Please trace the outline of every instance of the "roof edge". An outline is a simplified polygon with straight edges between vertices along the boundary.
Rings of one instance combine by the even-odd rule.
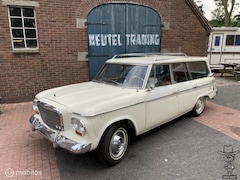
[[[185,0],[185,1],[188,5],[199,20],[202,25],[205,29],[208,35],[210,34],[212,30],[212,26],[211,25],[207,19],[200,10],[196,4],[193,0]]]

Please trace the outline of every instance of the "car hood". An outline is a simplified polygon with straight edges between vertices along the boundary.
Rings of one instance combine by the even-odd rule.
[[[47,103],[51,105],[56,104],[61,104],[62,106],[70,108],[74,112],[82,115],[83,116],[92,116],[110,111],[111,111],[129,106],[140,103],[144,101],[141,91],[134,89],[127,89],[116,86],[94,82],[85,82],[87,83],[82,83],[65,86],[51,89],[41,92],[35,97],[39,100]]]

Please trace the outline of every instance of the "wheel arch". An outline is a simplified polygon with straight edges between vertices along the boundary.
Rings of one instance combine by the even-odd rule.
[[[194,105],[195,106],[197,102],[200,98],[204,98],[205,100],[205,101],[211,98],[209,96],[208,94],[201,94],[203,95],[199,95],[196,99]]]
[[[206,101],[208,98],[208,96],[207,95],[203,96],[205,95],[201,96],[199,96],[196,101],[194,106],[193,107],[191,111],[191,114],[196,117],[197,116],[201,115],[204,110],[206,105]],[[199,113],[197,109],[198,107],[198,102],[201,98],[203,103],[201,106],[202,108],[201,113],[199,110]]]
[[[207,100],[211,99],[210,95],[208,94],[202,94],[198,95],[195,101],[194,105],[194,107],[199,98],[205,98],[205,100]]]
[[[121,119],[121,120],[113,122],[114,123],[111,123],[107,126],[102,134],[97,146],[98,149],[99,144],[102,142],[103,138],[106,133],[112,126],[117,124],[121,124],[125,125],[128,129],[129,134],[129,138],[136,136],[136,127],[133,122],[134,121],[132,121],[129,119]]]

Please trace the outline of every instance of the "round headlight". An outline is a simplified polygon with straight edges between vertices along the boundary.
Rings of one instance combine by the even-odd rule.
[[[71,122],[73,128],[76,132],[78,134],[82,136],[85,135],[86,131],[86,129],[85,125],[82,120],[76,118],[72,118],[71,121]]]

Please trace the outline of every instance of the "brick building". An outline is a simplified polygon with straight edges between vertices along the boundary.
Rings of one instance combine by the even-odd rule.
[[[106,7],[126,4],[131,6],[136,9],[141,5],[141,11],[146,8],[150,11],[158,14],[161,20],[161,31],[160,48],[161,52],[183,52],[189,55],[196,55],[205,56],[206,54],[208,36],[211,30],[209,23],[198,9],[192,0],[133,0],[129,1],[87,0],[74,0],[70,1],[58,0],[43,0],[39,1],[21,0],[1,0],[0,7],[0,95],[2,98],[2,103],[11,102],[28,101],[33,99],[35,94],[43,90],[59,86],[75,83],[87,81],[92,78],[89,78],[89,30],[89,14],[98,7]],[[111,42],[119,41],[119,45],[122,45],[116,33],[115,39]],[[96,46],[100,43],[96,39]],[[98,20],[98,14],[94,17]],[[142,22],[140,16],[138,22]],[[107,59],[107,57],[99,55],[103,58]],[[101,22],[103,27],[105,22]],[[120,14],[115,15],[117,18]],[[150,28],[154,25],[149,25]]]

